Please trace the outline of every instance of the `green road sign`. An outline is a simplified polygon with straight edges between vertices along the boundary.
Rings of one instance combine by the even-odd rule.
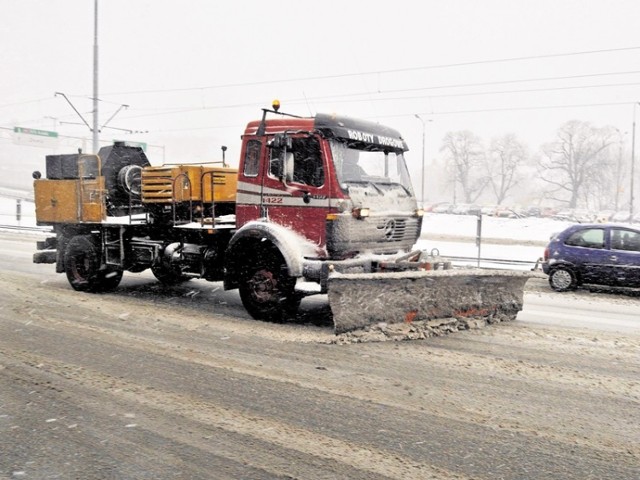
[[[14,127],[14,133],[41,136],[52,138],[58,138],[58,132],[42,130],[29,128],[18,127]]]
[[[59,139],[58,133],[54,131],[50,131],[30,128],[18,127],[14,127],[13,132],[13,143],[19,145],[39,147],[50,148],[57,148]]]

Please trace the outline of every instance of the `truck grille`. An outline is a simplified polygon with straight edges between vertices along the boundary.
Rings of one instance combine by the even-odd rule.
[[[332,255],[341,256],[349,253],[370,251],[376,253],[394,253],[401,250],[407,250],[413,247],[420,233],[421,223],[421,218],[415,217],[388,217],[359,220],[353,219],[350,215],[332,222],[328,226],[327,246]]]
[[[407,219],[397,219],[391,218],[382,220],[377,223],[376,228],[380,231],[382,241],[395,242],[401,241],[404,239],[407,232]]]

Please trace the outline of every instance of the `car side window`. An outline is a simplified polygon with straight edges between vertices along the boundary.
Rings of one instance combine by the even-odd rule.
[[[565,241],[565,245],[581,247],[603,249],[604,247],[604,229],[596,228],[591,229],[586,229],[575,232],[568,237]]]
[[[611,248],[617,250],[640,252],[640,233],[635,232],[622,229],[612,229],[611,238]]]

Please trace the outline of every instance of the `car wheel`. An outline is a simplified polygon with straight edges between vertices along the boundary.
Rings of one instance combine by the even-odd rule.
[[[565,267],[559,267],[552,270],[549,275],[549,284],[553,290],[560,292],[575,290],[577,286],[577,279],[575,274],[572,269]]]

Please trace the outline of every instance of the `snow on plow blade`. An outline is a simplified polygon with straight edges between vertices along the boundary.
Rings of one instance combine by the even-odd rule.
[[[398,323],[409,323],[433,319],[479,317],[491,323],[494,316],[513,320],[522,308],[524,287],[527,280],[533,276],[530,272],[462,269],[460,270],[412,271],[375,273],[332,274],[329,278],[328,294],[336,334],[345,333],[379,323],[391,324]]]

